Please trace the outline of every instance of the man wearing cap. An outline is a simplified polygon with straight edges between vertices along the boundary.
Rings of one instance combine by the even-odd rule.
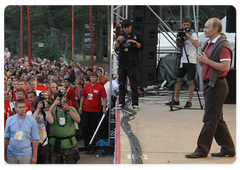
[[[132,25],[130,20],[123,20],[121,24],[122,29],[123,33],[118,36],[116,43],[116,49],[120,49],[119,56],[119,85],[120,83],[119,90],[119,102],[118,109],[122,109],[124,107],[125,101],[125,89],[127,77],[129,78],[131,88],[132,92],[132,105],[134,110],[139,110],[138,101],[138,67],[139,55],[138,57],[139,50],[143,50],[143,44],[142,39],[140,35],[133,32],[132,31]]]

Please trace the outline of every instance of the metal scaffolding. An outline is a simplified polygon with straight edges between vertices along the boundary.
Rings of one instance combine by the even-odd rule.
[[[124,5],[111,5],[111,29],[110,35],[111,33],[110,56],[110,91],[112,95],[115,95],[114,92],[115,89],[112,89],[112,74],[118,75],[117,72],[118,68],[117,53],[115,52],[114,45],[114,39],[116,38],[113,33],[114,27],[116,27],[120,21],[121,20],[128,19],[129,6],[128,5],[122,6]],[[160,17],[148,4],[147,7],[158,19],[159,21],[158,31],[170,42],[174,49],[174,50],[165,51],[161,51],[160,45],[156,52],[160,53],[177,53],[177,47],[175,42],[176,38],[176,35]],[[111,108],[111,104],[110,104],[109,109],[109,114],[110,112],[109,119],[109,141],[111,144],[111,140],[116,140],[116,135],[115,131],[116,131],[115,123],[117,120],[116,111],[117,113],[117,107],[116,103],[114,108]],[[193,10],[194,22],[195,32],[198,33],[198,19],[199,7],[193,5]],[[180,20],[182,19],[182,15],[180,13]],[[180,6],[180,11],[182,11],[182,6]],[[111,97],[109,102],[110,103],[111,103]],[[115,151],[116,149],[116,143],[115,145]]]

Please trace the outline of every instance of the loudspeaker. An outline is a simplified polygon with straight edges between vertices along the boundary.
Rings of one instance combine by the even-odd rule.
[[[227,12],[227,21],[226,28],[226,32],[232,33],[236,33],[236,10],[234,6],[229,6]]]
[[[159,22],[158,18],[147,8],[149,7],[143,6],[133,6],[133,22],[136,23],[145,23],[143,24],[150,23],[154,23],[158,24]],[[150,6],[157,15],[159,12],[159,6]]]
[[[157,44],[158,26],[157,24],[148,24],[140,23],[142,24],[133,23],[133,27],[132,30],[137,33],[141,35],[143,39],[143,43],[146,44],[155,44],[155,45]]]
[[[157,57],[156,50],[157,49],[156,45],[150,45],[144,44],[144,50],[140,51],[139,56],[139,61],[140,59],[139,63],[141,67],[143,65],[146,66],[156,66],[156,55]]]
[[[139,86],[141,87],[145,87],[151,85],[155,85],[156,83],[156,66],[157,48],[158,26],[159,21],[157,17],[145,6],[133,6],[133,25],[132,30],[137,33],[141,35],[142,37],[144,48],[141,52],[140,50],[139,58],[140,62],[138,74]],[[159,6],[150,6],[158,15],[159,11]]]
[[[138,72],[138,76],[139,86],[141,87],[145,87],[151,85],[155,85],[156,83],[156,69],[155,65],[154,67],[150,67],[144,66],[146,67],[139,67]]]
[[[228,83],[229,89],[229,93],[227,99],[225,100],[225,104],[236,104],[236,69],[231,69],[228,73],[226,77],[226,79]]]

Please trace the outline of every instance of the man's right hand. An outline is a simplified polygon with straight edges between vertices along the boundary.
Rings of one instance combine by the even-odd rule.
[[[82,108],[80,106],[79,111],[79,113],[82,114]]]
[[[116,39],[119,41],[123,41],[124,40],[124,36],[120,36]]]
[[[43,104],[41,100],[37,105],[37,109],[36,110],[40,112],[40,111],[43,106]]]
[[[56,107],[56,106],[61,104],[60,97],[58,96],[55,100],[53,105]]]

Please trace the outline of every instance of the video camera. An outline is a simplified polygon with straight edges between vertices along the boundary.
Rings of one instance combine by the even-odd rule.
[[[177,35],[177,45],[178,47],[182,47],[184,44],[185,39],[186,41],[186,35],[185,28],[184,30],[181,24],[180,27],[180,28]]]
[[[122,46],[126,48],[131,48],[136,47],[136,44],[135,43],[127,42],[128,40],[132,39],[136,39],[136,35],[134,33],[130,35],[124,34],[123,37],[124,35],[124,39],[121,43]]]
[[[62,106],[62,103],[66,103],[70,101],[70,98],[68,97],[64,98],[63,90],[58,90],[58,93],[61,95],[59,95],[61,103],[61,104],[57,106]]]

